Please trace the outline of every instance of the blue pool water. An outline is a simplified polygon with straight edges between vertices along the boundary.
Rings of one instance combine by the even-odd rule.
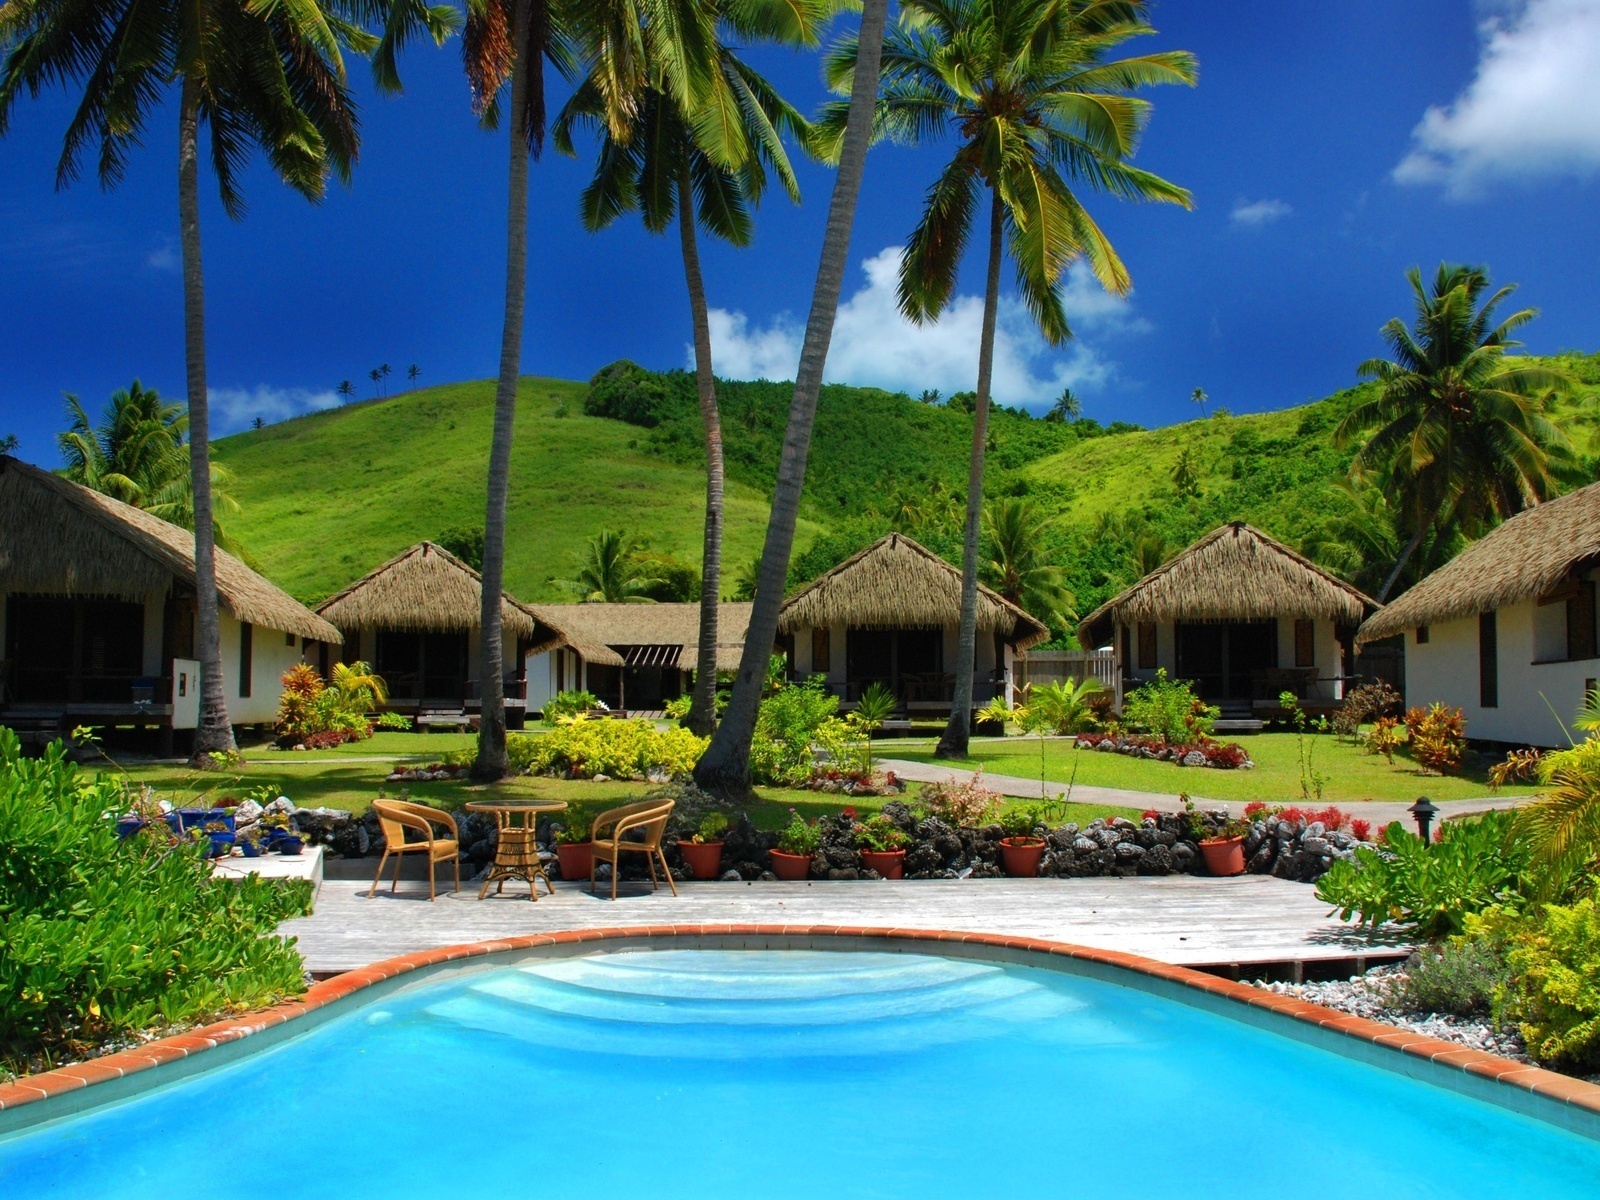
[[[985,1197],[1344,1198],[1592,1198],[1600,1194],[1600,1143],[1132,988],[1050,972],[927,956],[832,952],[642,951],[496,967],[398,992],[278,1046],[123,1104],[0,1141],[0,1196],[273,1200],[472,1197]]]

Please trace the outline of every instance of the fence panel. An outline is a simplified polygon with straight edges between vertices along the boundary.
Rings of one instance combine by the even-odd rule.
[[[1068,680],[1075,682],[1094,677],[1104,688],[1113,689],[1115,681],[1115,667],[1114,654],[1111,650],[1092,651],[1033,651],[1018,657],[1016,664],[1016,677],[1018,686],[1028,686],[1035,683],[1043,685]]]

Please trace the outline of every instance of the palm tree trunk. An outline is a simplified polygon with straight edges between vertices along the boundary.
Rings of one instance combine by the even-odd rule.
[[[1386,602],[1389,595],[1404,568],[1421,543],[1437,516],[1440,506],[1435,506],[1429,515],[1428,519],[1420,523],[1418,529],[1405,546],[1375,599],[1380,605]]]
[[[698,651],[692,701],[686,724],[691,731],[702,736],[712,733],[716,723],[716,661],[719,633],[720,565],[723,529],[724,473],[722,436],[712,363],[708,313],[697,247],[694,201],[687,153],[680,158],[678,178],[678,212],[683,261],[692,317],[698,396],[706,438],[707,476]]]
[[[937,758],[964,758],[968,754],[975,668],[978,565],[983,483],[1001,264],[1003,253],[1003,207],[998,189],[992,189],[989,255],[970,461],[963,554],[962,595],[952,706],[947,725],[934,751]]]
[[[197,766],[208,766],[207,754],[232,752],[237,749],[227,711],[220,646],[220,618],[215,569],[214,527],[209,447],[209,421],[204,312],[204,281],[201,250],[198,183],[199,84],[186,75],[181,86],[178,191],[184,298],[186,378],[189,422],[191,487],[194,526],[198,653],[201,678],[199,719],[193,742],[191,762]]]
[[[479,671],[480,719],[478,750],[471,773],[474,780],[488,783],[503,778],[508,771],[503,676],[502,605],[508,480],[526,292],[528,174],[529,153],[523,125],[528,86],[528,55],[543,49],[526,45],[532,0],[517,0],[513,20],[514,57],[509,128],[510,149],[507,226],[507,261],[504,321],[488,475],[482,578],[481,638]]]
[[[740,665],[727,711],[694,773],[700,787],[724,795],[739,795],[748,791],[750,749],[769,657],[775,642],[820,388],[837,309],[868,146],[877,91],[888,0],[864,0],[847,125],[791,407],[758,577],[757,590]]]

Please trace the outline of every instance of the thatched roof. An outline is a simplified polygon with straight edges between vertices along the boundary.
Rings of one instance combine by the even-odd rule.
[[[1084,648],[1103,645],[1112,638],[1114,626],[1141,623],[1227,621],[1278,618],[1329,619],[1357,626],[1377,604],[1364,593],[1265,534],[1243,522],[1233,522],[1208,533],[1178,555],[1089,614],[1080,624],[1079,641]]]
[[[779,632],[838,625],[866,629],[944,627],[960,624],[962,572],[903,534],[893,533],[879,539],[818,578],[786,601],[779,616]],[[1044,624],[987,587],[979,586],[977,629],[986,633],[998,633],[1023,650],[1049,638],[1049,630]]]
[[[1572,573],[1600,559],[1600,484],[1592,484],[1519,513],[1477,541],[1370,618],[1357,633],[1357,642],[1369,642],[1420,626],[1472,616],[1556,591]]]
[[[700,603],[582,603],[525,605],[540,627],[534,652],[567,646],[575,650],[590,664],[618,666],[629,665],[676,666],[692,670],[698,656]],[[737,669],[752,608],[748,603],[719,603],[717,664],[719,669]]]
[[[0,580],[4,591],[75,595],[105,595],[141,600],[154,591],[168,591],[175,579],[194,586],[194,533],[127,504],[10,457],[0,455]],[[343,640],[338,630],[230,554],[216,550],[215,567],[219,600],[239,621],[336,645]]]
[[[422,541],[394,557],[319,605],[317,612],[344,631],[379,628],[423,632],[457,632],[477,629],[481,622],[482,590],[480,575],[460,559],[432,542]],[[505,634],[525,639],[534,635],[533,621],[518,602],[502,593],[502,621]]]

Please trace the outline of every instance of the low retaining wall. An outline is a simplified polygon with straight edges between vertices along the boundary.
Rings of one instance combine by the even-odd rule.
[[[527,957],[578,955],[597,949],[691,948],[869,950],[936,954],[1066,971],[1173,999],[1438,1086],[1442,1086],[1600,1140],[1600,1086],[1203,973],[1130,954],[1039,939],[947,931],[841,926],[728,924],[630,927],[523,936],[425,951],[394,958],[314,984],[301,999],[81,1064],[24,1077],[0,1088],[0,1135],[118,1101],[298,1034],[395,989],[488,956]]]

